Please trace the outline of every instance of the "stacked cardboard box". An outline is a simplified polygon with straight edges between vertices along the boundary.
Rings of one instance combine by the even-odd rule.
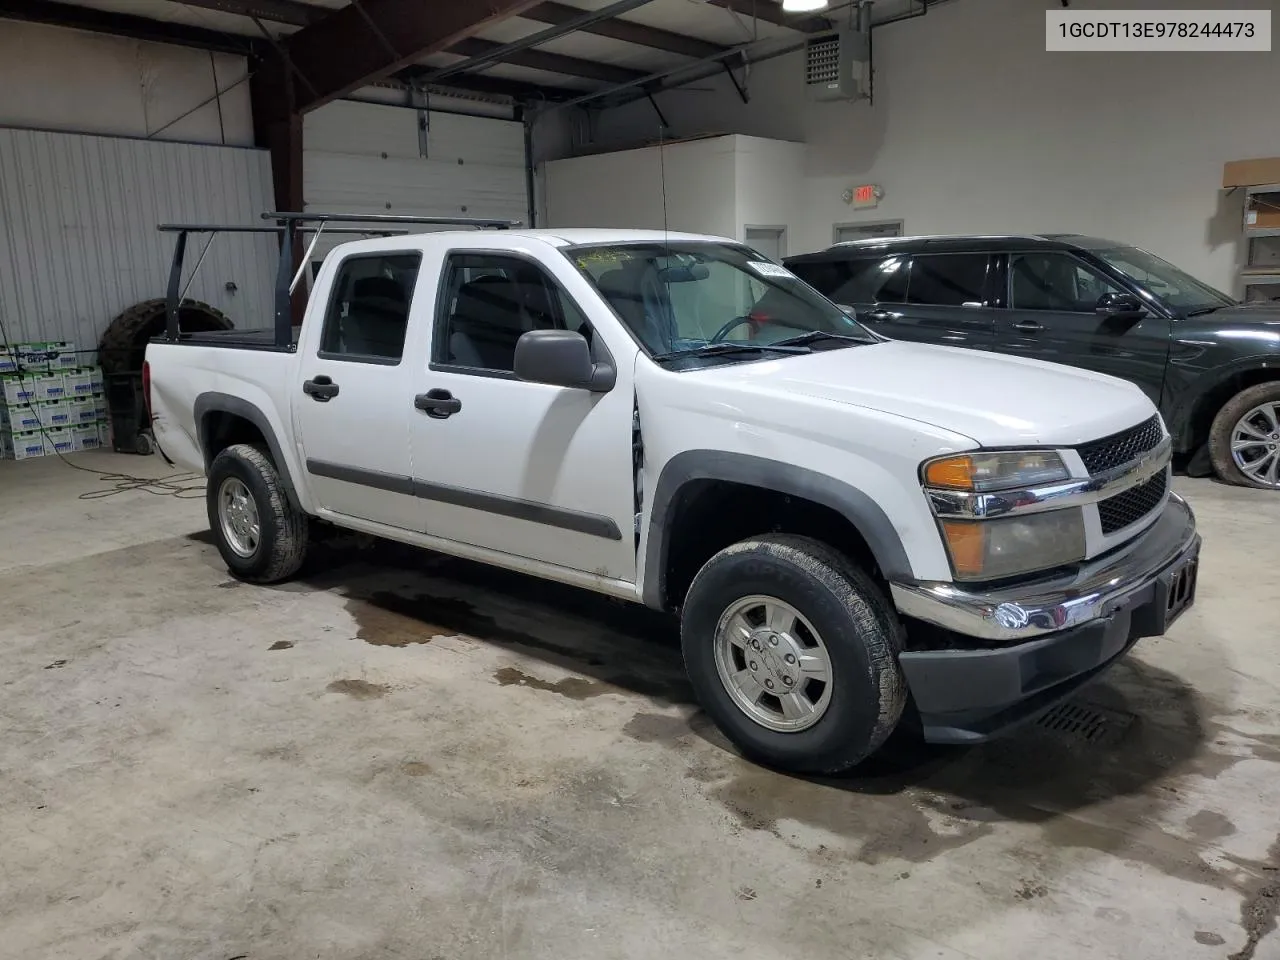
[[[78,365],[79,355],[71,343],[55,341],[20,343],[0,348],[0,456],[14,460],[107,447],[108,436],[103,377],[100,368]]]

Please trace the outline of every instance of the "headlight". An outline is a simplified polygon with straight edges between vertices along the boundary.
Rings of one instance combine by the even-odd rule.
[[[968,454],[943,458],[927,462],[923,467],[924,482],[927,487],[977,492],[988,492],[1036,485],[1069,479],[1071,475],[1060,457],[1055,451],[978,451]]]
[[[1051,568],[1082,560],[1086,554],[1083,512],[1077,507],[1002,519],[965,521],[943,520],[940,524],[956,578],[967,580],[999,579]]]

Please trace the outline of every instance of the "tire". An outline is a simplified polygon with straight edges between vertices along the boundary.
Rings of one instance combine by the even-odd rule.
[[[1232,454],[1232,440],[1237,424],[1253,410],[1266,404],[1276,404],[1280,410],[1280,381],[1259,384],[1241,391],[1223,406],[1214,419],[1209,434],[1209,451],[1214,470],[1220,479],[1230,484],[1266,489],[1280,489],[1280,464],[1273,475],[1277,478],[1275,483],[1264,482],[1268,473],[1264,467],[1262,478],[1252,477],[1237,464]],[[1280,437],[1277,437],[1275,449],[1258,453],[1272,458],[1269,462],[1274,465],[1280,457]],[[1271,441],[1271,433],[1266,433],[1267,442]]]
[[[848,770],[880,748],[897,726],[907,701],[907,687],[898,662],[904,636],[902,625],[878,584],[843,555],[815,540],[789,535],[772,535],[735,544],[712,557],[695,576],[682,611],[681,636],[686,668],[700,703],[728,738],[749,758],[768,766],[797,773],[832,774]],[[743,660],[746,649],[731,651],[718,639],[718,626],[740,606],[757,602],[751,598],[771,598],[792,609],[804,623],[782,635],[775,652],[793,650],[798,636],[816,632],[828,659],[829,687],[798,677],[779,674],[776,681],[806,684],[808,701],[827,700],[818,718],[804,728],[788,731],[771,728],[743,707],[720,672],[762,664],[764,660]],[[775,714],[767,696],[755,704],[776,724],[792,722]],[[775,657],[770,661],[783,671],[793,670]],[[750,626],[752,614],[743,614]]]
[[[108,326],[99,344],[99,363],[105,375],[136,373],[141,370],[146,347],[151,337],[163,334],[167,323],[166,308],[167,302],[163,297],[136,303],[116,316]],[[225,314],[205,302],[188,299],[181,304],[179,315],[180,330],[184,332],[203,332],[233,329],[233,323]]]
[[[308,518],[290,503],[276,468],[261,447],[238,443],[218,453],[209,470],[206,499],[210,525],[218,549],[230,573],[238,579],[257,584],[269,584],[286,580],[299,570],[305,559],[308,543]],[[220,502],[224,493],[236,491],[237,483],[252,503],[258,523],[259,535],[248,542],[243,538],[237,546],[223,523]]]

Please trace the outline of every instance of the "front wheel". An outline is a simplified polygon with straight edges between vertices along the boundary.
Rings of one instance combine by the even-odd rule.
[[[1280,489],[1280,382],[1267,382],[1242,390],[1225,404],[1214,419],[1210,432],[1209,451],[1214,468],[1220,478],[1229,483],[1268,489]]]
[[[206,495],[209,520],[219,552],[232,575],[248,582],[266,584],[278,582],[292,576],[303,564],[308,542],[308,519],[290,503],[277,469],[263,450],[253,445],[237,444],[220,451],[210,467]]]
[[[906,702],[906,685],[898,661],[903,634],[898,616],[877,584],[844,556],[815,540],[780,534],[743,542],[717,553],[699,572],[688,592],[682,616],[682,644],[687,670],[700,703],[721,729],[748,757],[773,767],[801,773],[835,773],[851,768],[879,748],[897,726]]]

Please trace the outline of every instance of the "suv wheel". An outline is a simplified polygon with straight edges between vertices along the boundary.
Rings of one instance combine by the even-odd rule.
[[[702,705],[726,735],[750,758],[777,768],[804,773],[836,773],[852,767],[879,748],[898,724],[906,702],[906,686],[897,660],[902,644],[902,627],[891,605],[874,581],[842,555],[815,540],[779,534],[739,543],[713,556],[692,581],[682,614],[682,645],[689,676]]]
[[[292,506],[286,494],[277,469],[263,450],[251,445],[237,444],[220,451],[209,469],[206,498],[209,521],[219,552],[232,575],[245,581],[264,584],[278,582],[292,576],[302,566],[308,542],[308,518]]]
[[[1209,449],[1215,471],[1223,481],[1239,485],[1280,490],[1280,382],[1267,382],[1244,390],[1234,396],[1217,414],[1210,430]]]

